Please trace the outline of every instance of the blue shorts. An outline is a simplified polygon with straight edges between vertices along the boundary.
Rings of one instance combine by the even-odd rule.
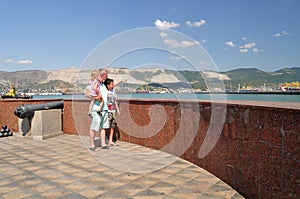
[[[99,113],[95,110],[93,110],[92,113],[92,118],[93,116],[92,121],[90,127],[91,130],[97,131],[101,128],[104,129],[108,129],[109,127],[108,115],[108,111],[102,111],[101,114]]]

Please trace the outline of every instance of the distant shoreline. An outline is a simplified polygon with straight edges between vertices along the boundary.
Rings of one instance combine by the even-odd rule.
[[[300,103],[300,97],[299,99],[300,92],[259,92],[233,92],[232,93],[218,92],[184,93],[118,93],[118,99],[147,99],[151,100],[155,99],[174,100],[174,99],[187,100],[193,99],[194,100],[218,100],[218,99],[222,100],[226,99],[226,100],[257,101],[263,101],[268,102],[272,101],[281,102],[295,102]],[[69,94],[67,95],[34,95],[32,100],[51,99],[84,99],[89,100],[82,94],[73,95]]]
[[[263,94],[278,95],[276,94],[281,95],[300,95],[300,92],[299,91],[295,91],[287,92],[284,91],[280,92],[282,91],[276,92],[278,91],[272,92],[271,91],[269,92],[253,91],[247,91],[237,92],[233,92],[227,91],[229,92],[194,92],[197,94]]]
[[[257,91],[242,91],[238,92],[232,91],[227,91],[225,92],[201,92],[183,93],[179,93],[182,94],[259,94],[276,95],[300,95],[300,91],[271,91],[267,92]],[[166,94],[164,93],[154,93],[140,92],[126,93],[118,92],[118,94]],[[71,94],[72,93],[65,94],[65,93],[61,95],[84,95],[84,93],[77,93]]]

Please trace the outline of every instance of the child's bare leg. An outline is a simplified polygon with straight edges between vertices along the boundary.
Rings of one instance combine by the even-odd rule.
[[[96,148],[95,145],[94,141],[95,137],[95,133],[96,133],[98,132],[90,129],[89,135],[90,141],[90,150],[95,151]]]
[[[105,134],[105,129],[101,129],[100,134],[101,143],[101,147],[105,147],[106,146],[105,141],[105,137],[106,139]]]
[[[91,101],[89,107],[89,113],[93,112],[92,111],[93,106],[95,101],[94,97],[91,97]]]
[[[110,128],[109,140],[108,144],[110,145],[114,145],[113,140],[113,138],[114,128]]]

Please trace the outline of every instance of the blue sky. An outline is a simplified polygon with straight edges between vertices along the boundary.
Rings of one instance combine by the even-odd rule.
[[[202,46],[216,65],[219,71],[225,71],[240,68],[249,68],[253,67],[267,71],[273,71],[287,67],[300,66],[300,0],[153,0],[110,0],[105,1],[101,0],[0,0],[0,71],[10,71],[34,69],[49,70],[57,70],[72,67],[79,68],[93,50],[100,44],[113,36],[122,32],[138,28],[149,27],[155,27],[162,31],[169,30],[174,30],[186,35]],[[134,67],[152,62],[166,64],[160,58],[169,56],[168,65],[177,65],[176,69],[185,69],[184,64],[178,64],[179,59],[169,54],[163,56],[156,52],[145,52],[143,54],[120,60],[113,65],[117,67]],[[188,42],[180,44],[178,39],[164,39],[174,48],[189,48]],[[132,61],[140,59],[138,63]],[[144,58],[149,54],[149,59]]]

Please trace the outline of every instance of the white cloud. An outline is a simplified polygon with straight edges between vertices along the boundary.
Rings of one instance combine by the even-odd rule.
[[[178,47],[178,45],[179,45],[177,41],[173,39],[168,39],[168,38],[164,40],[164,43],[169,45],[173,47],[174,48]]]
[[[243,37],[242,40],[247,40],[249,38],[247,37]]]
[[[164,21],[166,20],[162,21],[158,19],[154,22],[154,23],[157,28],[162,30],[167,29],[179,27],[180,25],[179,23]]]
[[[183,40],[185,41],[181,41],[180,44],[180,46],[184,48],[187,47],[196,45],[195,44],[195,42],[187,41]]]
[[[201,20],[198,22],[193,22],[193,24],[194,26],[199,27],[205,24],[206,24],[206,20]]]
[[[289,33],[285,31],[282,31],[279,33],[274,34],[275,37],[280,37],[287,36],[291,35]]]
[[[202,44],[206,43],[206,40],[204,39],[200,41],[195,40],[194,43],[198,45],[201,45],[202,42]]]
[[[186,57],[182,56],[171,56],[171,59],[176,61],[184,59],[186,59]]]
[[[166,38],[164,41],[165,44],[169,45],[173,48],[184,48],[188,47],[193,46],[197,43],[196,42],[186,41],[186,40],[179,42],[173,39]]]
[[[179,56],[171,56],[172,61],[173,60],[177,60],[175,61],[180,60],[183,59]]]
[[[232,41],[228,41],[227,43],[226,41],[226,45],[231,47],[235,47],[236,46]]]
[[[162,31],[161,33],[160,31],[160,37],[162,38],[164,43],[172,47],[173,48],[184,48],[196,45],[196,44],[200,44],[200,42],[195,40],[196,41],[189,41],[185,40],[181,41],[181,42],[174,39],[171,39],[168,35],[167,33]]]
[[[193,27],[193,26],[192,22],[188,21],[184,22],[187,23],[185,24],[191,27]]]
[[[14,61],[11,59],[7,59],[3,61],[6,63],[12,63]]]
[[[18,64],[32,64],[33,62],[32,61],[27,59],[28,60],[20,60],[19,59]]]
[[[243,53],[247,53],[248,51],[248,49],[240,49],[240,52]]]
[[[206,22],[205,20],[199,20],[201,21],[190,22],[192,21],[187,21],[185,22],[187,26],[188,25],[190,27],[199,27],[207,23]]]
[[[254,42],[250,43],[249,43],[242,45],[244,46],[240,46],[240,48],[244,48],[249,49],[253,48],[255,45],[256,47],[256,43]]]
[[[253,48],[252,51],[254,52],[258,52],[260,50],[256,48]]]
[[[168,36],[168,34],[164,32],[161,32],[160,34],[160,38],[161,36],[163,38]]]

